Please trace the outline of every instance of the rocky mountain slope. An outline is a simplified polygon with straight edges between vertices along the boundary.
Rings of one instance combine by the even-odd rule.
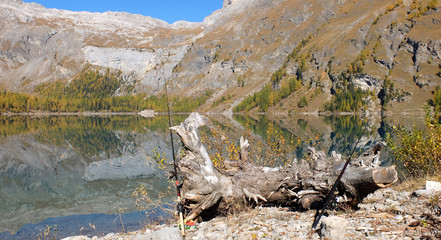
[[[225,0],[223,8],[210,15],[201,23],[178,22],[171,24],[145,16],[116,12],[94,13],[47,9],[35,3],[24,3],[19,0],[0,0],[0,88],[9,91],[33,93],[38,85],[49,82],[60,81],[66,84],[88,64],[104,69],[109,68],[122,71],[126,82],[134,85],[134,91],[126,94],[145,92],[158,95],[164,88],[164,79],[167,79],[171,92],[178,95],[196,96],[210,90],[214,93],[202,110],[222,111],[238,104],[244,96],[260,90],[264,84],[270,82],[272,74],[281,69],[286,71],[280,81],[282,86],[292,75],[302,80],[304,86],[269,109],[273,112],[302,111],[314,112],[323,109],[323,104],[331,99],[340,86],[341,72],[353,73],[349,81],[359,88],[370,91],[372,96],[368,104],[368,110],[377,111],[387,103],[390,110],[412,112],[420,109],[431,97],[431,93],[441,81],[441,7],[437,0],[399,0],[345,1],[315,0],[311,1],[291,0]],[[387,90],[391,101],[385,103],[381,96],[385,91],[385,82],[394,84]],[[302,97],[306,98],[309,104],[301,109],[295,106]]]

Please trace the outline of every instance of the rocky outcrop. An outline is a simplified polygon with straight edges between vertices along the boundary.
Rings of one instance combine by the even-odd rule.
[[[86,61],[90,64],[104,68],[108,68],[120,70],[127,76],[126,81],[133,79],[139,81],[142,91],[147,91],[150,93],[158,93],[164,89],[165,79],[171,78],[173,69],[182,59],[190,46],[188,45],[183,45],[173,48],[158,48],[154,49],[134,48],[127,48],[105,47],[86,46],[81,49],[84,55]]]
[[[382,90],[381,81],[377,79],[376,79],[371,76],[367,75],[363,76],[358,76],[353,79],[353,84],[354,82],[355,86],[363,90],[363,91],[380,92],[381,88]]]
[[[420,64],[427,62],[431,59],[436,59],[441,60],[441,40],[437,40],[425,42],[418,41],[408,38],[403,45],[403,46],[409,53],[414,54],[412,58],[414,62],[414,66],[418,68],[419,68]]]

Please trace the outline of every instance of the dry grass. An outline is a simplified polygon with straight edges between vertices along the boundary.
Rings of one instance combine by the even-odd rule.
[[[441,182],[441,176],[439,175],[437,176],[430,176],[418,178],[411,178],[407,179],[400,183],[396,185],[392,186],[392,190],[393,189],[397,191],[407,191],[412,192],[419,189],[423,189],[425,187],[426,181],[426,180],[433,181]]]

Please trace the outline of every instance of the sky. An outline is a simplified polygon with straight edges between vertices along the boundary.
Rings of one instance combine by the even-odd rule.
[[[184,20],[192,22],[202,22],[205,17],[209,15],[214,11],[222,8],[223,0],[24,0],[24,2],[35,2],[42,5],[47,8],[54,8],[75,11],[103,12],[110,11],[126,12],[144,15],[163,20],[169,23],[172,23],[179,20]]]

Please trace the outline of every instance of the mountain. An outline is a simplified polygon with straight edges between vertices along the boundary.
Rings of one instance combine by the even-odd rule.
[[[214,12],[201,23],[192,23],[181,21],[171,24],[145,16],[116,12],[94,13],[47,9],[35,3],[25,3],[19,0],[0,0],[0,88],[8,91],[34,93],[37,87],[45,83],[60,82],[66,85],[87,65],[102,69],[121,70],[125,84],[133,85],[132,91],[118,94],[133,94],[143,92],[152,95],[163,93],[166,78],[171,93],[178,96],[198,96],[210,91],[210,98],[200,110],[216,112],[230,110],[248,96],[260,91],[267,85],[272,85],[267,99],[269,112],[287,112],[291,111],[312,112],[322,111],[326,109],[352,110],[361,104],[363,110],[377,112],[384,109],[394,112],[421,112],[424,104],[432,97],[432,93],[441,81],[441,8],[437,0],[387,0],[354,1],[338,0],[224,0],[223,8]],[[357,92],[357,89],[365,91],[362,95],[365,100],[352,106],[344,92]],[[295,84],[294,79],[302,83],[282,93],[291,83]]]

